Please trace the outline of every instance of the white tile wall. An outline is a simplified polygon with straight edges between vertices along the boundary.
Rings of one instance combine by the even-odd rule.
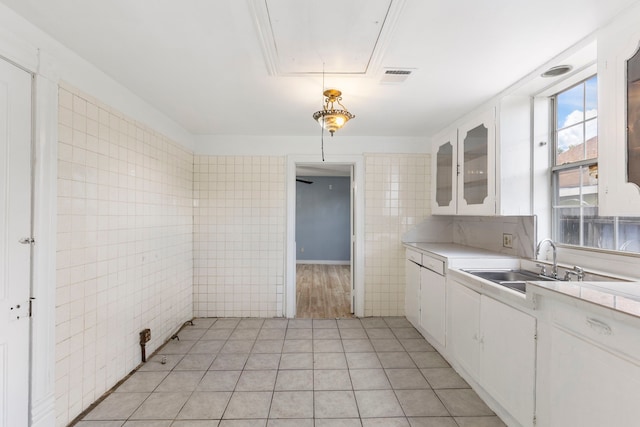
[[[404,314],[405,262],[405,252],[401,241],[403,234],[430,214],[430,188],[429,184],[430,170],[430,159],[428,155],[418,154],[373,154],[365,156],[365,316],[395,316]]]
[[[284,283],[286,198],[285,193],[285,157],[217,156],[196,156],[194,166],[194,315],[209,317],[235,317],[240,316],[263,317],[282,316]]]
[[[98,101],[64,84],[59,89],[58,234],[56,318],[56,425],[64,426],[140,363],[139,331],[150,327],[152,339],[147,345],[148,355],[192,316],[193,234],[192,212],[193,154],[142,124],[132,120]]]

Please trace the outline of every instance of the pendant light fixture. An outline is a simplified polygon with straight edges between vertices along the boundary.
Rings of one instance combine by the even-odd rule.
[[[355,116],[347,110],[341,102],[342,98],[342,92],[336,89],[328,89],[323,92],[325,99],[323,109],[318,111],[313,114],[313,117],[322,127],[330,132],[331,136],[333,136],[336,130],[340,129],[347,121],[354,118]],[[338,108],[333,104],[337,104]]]

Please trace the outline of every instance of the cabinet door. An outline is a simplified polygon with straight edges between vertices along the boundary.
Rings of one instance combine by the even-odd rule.
[[[640,386],[640,366],[588,342],[558,327],[553,327],[551,331],[553,346],[549,376],[551,380],[549,393],[550,409],[549,426],[579,426],[583,427],[616,426],[627,426],[638,425],[640,418],[640,408],[638,401]]]
[[[481,335],[481,383],[485,389],[493,397],[523,426],[533,426],[535,391],[535,364],[536,344],[535,340],[536,322],[533,317],[486,296],[482,296],[480,313]]]
[[[420,312],[419,314],[420,306],[420,266],[408,259],[406,261],[406,277],[405,300],[405,316],[416,328],[419,326]]]
[[[449,132],[444,136],[438,139],[440,143],[433,148],[432,152],[432,214],[456,214],[457,174],[457,132],[455,131]]]
[[[458,178],[457,213],[465,215],[495,215],[495,114],[493,109],[460,127],[458,133],[458,160],[460,167],[460,174]]]
[[[421,286],[420,314],[421,318],[420,323],[426,332],[432,336],[441,346],[445,347],[445,308],[446,304],[445,291],[445,277],[434,272],[426,268],[421,268],[421,276],[420,280]]]
[[[598,154],[598,180],[599,216],[640,216],[640,27],[635,23],[624,29],[608,30],[598,37],[598,128],[600,147]]]
[[[450,326],[448,329],[448,343],[451,347],[453,356],[465,371],[476,379],[479,371],[479,337],[480,305],[480,294],[465,287],[451,280],[449,288],[450,298],[450,303],[449,307],[450,311]]]

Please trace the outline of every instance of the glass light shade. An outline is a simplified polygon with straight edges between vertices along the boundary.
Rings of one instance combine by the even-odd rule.
[[[315,113],[313,117],[317,120],[320,125],[330,132],[333,137],[334,132],[339,129],[349,120],[354,117],[352,114],[345,110],[322,110]]]
[[[323,92],[326,98],[323,109],[314,113],[313,118],[324,128],[330,132],[331,136],[333,136],[334,132],[342,127],[349,120],[356,117],[348,111],[346,109],[341,103],[341,91],[334,89],[329,89]],[[341,109],[334,109],[334,103],[343,108]]]

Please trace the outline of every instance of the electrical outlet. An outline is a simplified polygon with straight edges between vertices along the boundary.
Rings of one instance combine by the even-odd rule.
[[[513,248],[513,234],[503,233],[503,247],[508,248]]]

